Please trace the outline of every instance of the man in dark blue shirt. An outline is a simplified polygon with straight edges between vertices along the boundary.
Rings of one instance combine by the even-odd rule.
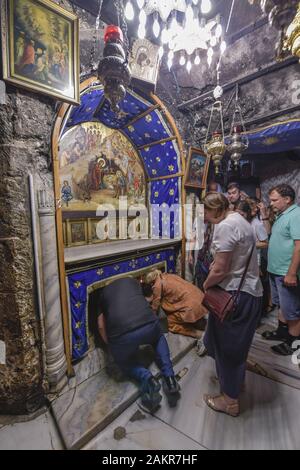
[[[101,337],[109,346],[114,360],[124,373],[138,381],[141,387],[141,394],[142,402],[150,411],[154,411],[158,406],[162,398],[159,392],[161,386],[148,369],[138,364],[135,355],[138,350],[139,346],[149,344],[153,346],[156,354],[156,361],[163,375],[163,385],[170,406],[175,406],[180,396],[179,392],[180,388],[175,378],[168,345],[160,325],[159,320],[155,315],[143,294],[140,283],[131,277],[116,280],[102,290],[99,302],[100,314],[98,320],[98,326]]]

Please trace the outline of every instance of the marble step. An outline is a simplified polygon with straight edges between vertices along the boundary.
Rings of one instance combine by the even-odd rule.
[[[58,427],[67,449],[80,449],[122,413],[128,407],[136,400],[139,394],[137,386],[132,382],[125,380],[118,380],[118,377],[113,377],[104,369],[77,386],[68,390],[52,402],[52,410]],[[195,344],[194,339],[168,333],[166,336],[169,346],[174,365],[191,350]],[[151,364],[150,369],[154,375],[158,375],[158,370],[155,364]]]

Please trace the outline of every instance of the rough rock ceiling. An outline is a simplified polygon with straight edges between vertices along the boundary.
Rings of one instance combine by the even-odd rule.
[[[164,60],[161,66],[158,84],[161,93],[164,90],[170,101],[179,104],[212,89],[215,85],[216,81],[215,67],[208,69],[206,60],[202,60],[200,67],[193,67],[192,73],[188,74],[185,67],[181,67],[174,64],[170,74]],[[274,45],[276,41],[276,31],[268,31],[267,36],[256,33],[246,36],[240,43],[239,47],[233,47],[228,59],[226,59],[226,66],[222,68],[222,75],[221,80],[222,84],[232,81],[241,72],[245,72],[248,68],[252,70],[265,65],[269,60],[270,51],[274,52]],[[226,40],[228,44],[243,35],[249,26],[262,21],[262,14],[259,6],[251,6],[247,0],[236,0]],[[210,16],[214,17],[217,13],[221,14],[223,25],[227,26],[232,0],[212,0],[213,10]],[[113,8],[114,1],[110,0],[104,0],[102,7],[102,19],[107,23],[117,23],[116,13]],[[75,4],[97,16],[99,8],[99,0],[71,0]],[[129,38],[136,37],[137,23],[127,21]],[[155,41],[153,37],[149,37],[150,41]],[[137,3],[132,0],[133,5]]]

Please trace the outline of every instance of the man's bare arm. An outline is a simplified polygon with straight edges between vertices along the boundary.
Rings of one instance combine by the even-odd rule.
[[[300,268],[300,240],[296,240],[295,242],[295,246],[291,263],[289,269],[288,273],[285,277],[284,282],[285,285],[289,287],[296,287],[298,283],[298,281],[297,274]]]

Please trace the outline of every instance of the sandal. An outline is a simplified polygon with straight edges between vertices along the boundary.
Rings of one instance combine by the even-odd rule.
[[[271,349],[275,354],[283,356],[292,356],[296,350],[293,348],[288,344],[284,342],[280,344],[275,346],[272,346]]]
[[[218,412],[226,414],[232,417],[238,417],[240,413],[239,404],[237,403],[227,404],[223,395],[216,396],[214,397],[210,395],[207,394],[203,396],[204,401],[207,405],[209,407],[215,411]],[[215,399],[219,398],[223,397],[225,404],[225,408],[218,408],[215,403]]]
[[[279,333],[278,330],[272,331],[268,331],[268,330],[264,332],[261,335],[264,340],[271,341],[283,341],[286,339],[286,335],[282,334]]]

